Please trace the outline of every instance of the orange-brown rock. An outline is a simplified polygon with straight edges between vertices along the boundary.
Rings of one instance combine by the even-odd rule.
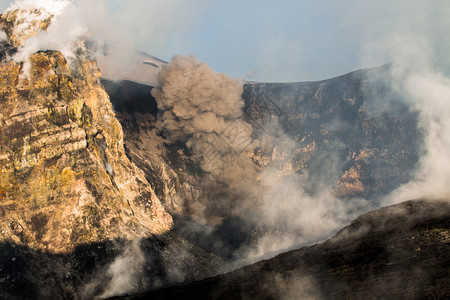
[[[85,57],[73,62],[72,69],[61,53],[56,51],[45,51],[30,55],[31,71],[29,77],[21,78],[22,65],[11,61],[3,61],[0,65],[0,214],[0,240],[6,240],[36,248],[58,252],[70,250],[78,244],[120,238],[131,238],[165,232],[171,227],[172,219],[165,211],[142,171],[129,161],[124,151],[122,127],[116,118],[107,94],[100,83],[100,74],[94,62]]]

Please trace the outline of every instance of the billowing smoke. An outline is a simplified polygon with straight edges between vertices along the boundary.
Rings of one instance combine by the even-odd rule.
[[[228,77],[224,74],[217,74],[204,63],[197,61],[193,56],[187,57],[175,56],[170,64],[165,66],[159,75],[159,85],[151,91],[161,112],[156,126],[164,136],[168,144],[183,142],[191,152],[191,159],[199,165],[206,175],[203,181],[220,182],[224,186],[212,185],[212,189],[225,188],[220,198],[215,193],[206,193],[205,204],[223,202],[215,207],[228,209],[228,213],[208,212],[228,217],[232,214],[242,220],[244,235],[253,235],[252,241],[236,251],[234,257],[254,260],[290,248],[323,238],[349,220],[348,210],[358,207],[355,203],[347,204],[333,196],[332,191],[333,185],[338,173],[339,161],[331,154],[323,160],[324,175],[315,183],[320,193],[313,195],[307,191],[311,178],[308,173],[298,174],[292,164],[292,153],[296,146],[295,142],[283,132],[277,118],[273,116],[259,127],[244,121],[244,102],[241,96],[243,89],[241,83]],[[253,161],[254,149],[276,146],[270,163],[261,168]],[[253,108],[245,106],[246,111]],[[238,201],[228,199],[237,197]],[[229,235],[238,234],[229,231]],[[259,113],[263,113],[258,107]]]
[[[199,62],[192,56],[187,57],[175,56],[171,62],[158,74],[159,86],[152,91],[159,108],[163,113],[156,125],[166,138],[168,143],[183,142],[192,152],[192,159],[198,163],[204,171],[212,175],[218,180],[227,184],[236,185],[247,180],[254,180],[256,176],[255,167],[246,151],[252,149],[252,126],[243,120],[243,114],[244,102],[241,97],[243,89],[241,84],[236,80],[230,78],[224,74],[217,74],[204,63]]]

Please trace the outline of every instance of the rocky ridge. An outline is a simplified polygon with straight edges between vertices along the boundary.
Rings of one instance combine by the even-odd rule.
[[[0,135],[1,144],[0,163],[1,178],[0,187],[2,240],[50,251],[63,252],[71,250],[77,245],[120,238],[132,238],[165,232],[171,228],[172,219],[165,211],[143,173],[125,156],[122,128],[116,118],[107,94],[100,83],[100,73],[96,65],[82,48],[78,50],[77,58],[70,62],[58,51],[42,51],[32,54],[29,59],[31,67],[29,76],[23,76],[23,64],[5,58],[0,65],[1,96]],[[37,19],[37,23],[30,23],[35,30],[28,30],[27,37],[17,36],[12,25],[19,23],[13,20],[25,12],[10,11],[0,17],[3,30],[8,34],[8,42],[14,46],[20,45],[23,39],[37,33],[39,28],[45,29],[49,19]],[[34,11],[32,14],[41,15],[46,11]]]

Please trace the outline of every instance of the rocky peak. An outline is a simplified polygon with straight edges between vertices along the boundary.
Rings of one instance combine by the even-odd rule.
[[[116,118],[107,94],[100,82],[100,73],[95,63],[81,52],[69,63],[61,52],[49,50],[33,53],[29,58],[30,71],[28,76],[20,76],[24,70],[24,64],[4,59],[0,64],[0,178],[0,205],[1,225],[0,240],[57,252],[70,250],[78,244],[121,238],[133,238],[167,231],[172,223],[171,216],[167,214],[141,170],[131,163],[124,152],[122,127]],[[26,38],[47,27],[52,15],[44,10],[33,10],[29,14],[33,16],[30,21],[21,10],[10,10],[0,17],[0,22],[8,36],[9,42],[15,46],[21,45]]]

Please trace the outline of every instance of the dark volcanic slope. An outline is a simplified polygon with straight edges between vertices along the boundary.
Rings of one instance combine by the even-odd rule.
[[[319,244],[288,252],[266,261],[251,265],[227,274],[193,283],[186,286],[180,286],[117,299],[302,299],[310,297],[328,299],[442,299],[450,296],[450,204],[449,200],[436,201],[417,200],[406,202],[368,213],[358,218],[331,239]]]
[[[0,243],[0,299],[92,299],[103,293],[107,283],[111,281],[111,274],[106,271],[109,265],[125,252],[131,242],[123,240],[117,240],[98,243],[93,243],[79,246],[72,252],[65,254],[56,254],[38,250],[10,243]],[[120,269],[121,274],[137,271],[136,276],[142,279],[136,281],[132,289],[142,291],[172,285],[178,282],[189,282],[215,275],[224,265],[224,261],[205,252],[201,249],[186,241],[176,234],[170,232],[160,236],[141,240],[139,245],[143,256],[137,270],[133,270],[132,262],[131,257],[124,269]],[[129,253],[128,255],[139,261],[139,255]]]

